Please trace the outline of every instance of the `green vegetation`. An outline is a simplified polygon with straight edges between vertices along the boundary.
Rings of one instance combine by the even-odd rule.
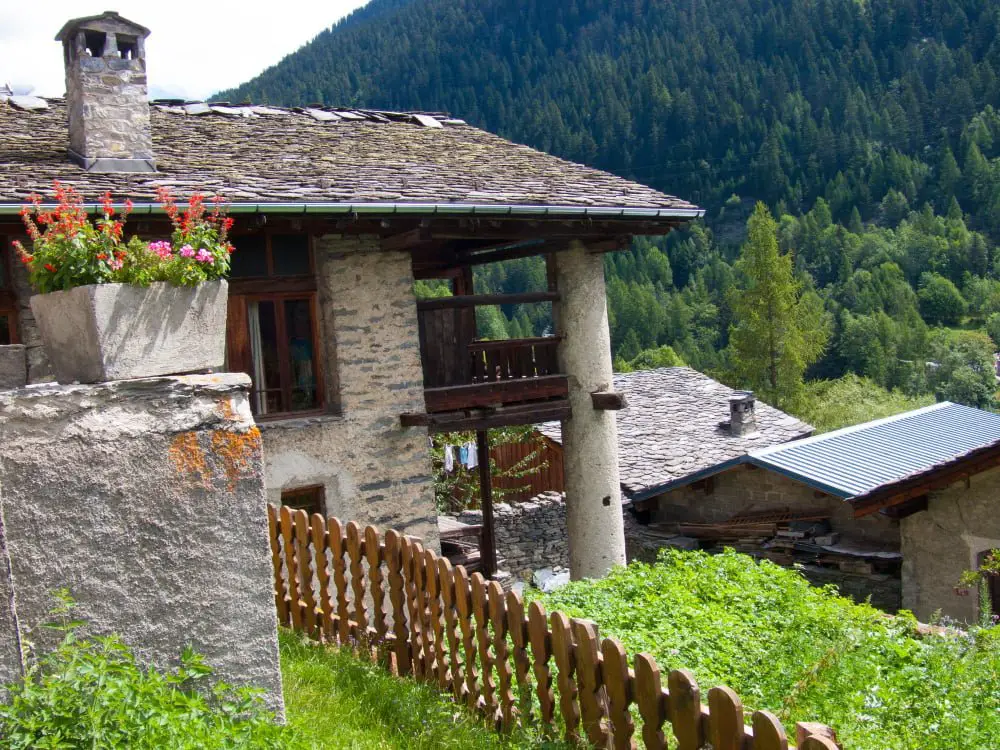
[[[800,401],[800,406],[794,410],[797,416],[815,427],[817,434],[890,416],[933,404],[935,399],[929,395],[910,397],[898,390],[887,390],[871,380],[851,374],[836,380],[811,382],[806,384],[804,396]]]
[[[359,659],[348,650],[318,647],[289,632],[281,632],[282,666],[287,717],[290,726],[318,748],[414,748],[464,748],[476,749],[526,747],[539,748],[559,748],[560,744],[546,743],[539,737],[525,731],[514,732],[509,738],[502,738],[435,688],[411,680],[392,677],[379,666]]]
[[[656,566],[635,563],[615,570],[604,580],[575,582],[543,597],[546,607],[597,621],[602,633],[621,639],[630,653],[650,652],[663,669],[690,668],[703,688],[725,683],[738,692],[748,709],[770,708],[791,728],[796,721],[815,720],[834,726],[843,745],[852,750],[978,750],[1000,746],[1000,628],[973,629],[967,634],[918,637],[911,616],[889,617],[869,606],[855,604],[826,589],[811,587],[797,572],[729,551],[721,555],[665,550]]]

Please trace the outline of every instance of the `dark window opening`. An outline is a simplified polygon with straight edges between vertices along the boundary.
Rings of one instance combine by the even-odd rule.
[[[306,487],[283,491],[281,495],[281,504],[292,509],[301,509],[310,515],[317,514],[324,515],[325,495],[325,488],[321,485]]]
[[[268,255],[266,237],[262,235],[252,235],[238,238],[234,243],[236,250],[231,257],[231,278],[243,278],[264,277],[268,276]]]
[[[17,314],[18,302],[11,282],[9,258],[13,256],[5,238],[0,235],[0,345],[20,344],[18,332],[18,318]]]
[[[136,37],[123,36],[117,35],[117,44],[119,56],[123,59],[132,60],[138,58],[138,41]]]
[[[93,57],[103,57],[107,40],[107,33],[93,30],[84,30],[85,40],[85,46],[88,53]]]

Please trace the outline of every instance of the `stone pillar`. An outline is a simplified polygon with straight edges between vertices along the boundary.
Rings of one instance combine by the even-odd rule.
[[[51,618],[52,592],[65,586],[78,605],[73,615],[88,622],[86,634],[118,633],[142,659],[165,667],[175,665],[183,648],[190,643],[226,681],[264,688],[269,707],[281,711],[282,701],[271,563],[265,508],[262,444],[247,401],[249,378],[243,373],[155,378],[86,385],[41,385],[0,393],[0,553],[8,552],[12,606],[0,605],[0,659],[16,650],[16,631],[40,648],[51,646],[58,633],[32,629]],[[8,566],[0,554],[0,574]]]
[[[568,375],[572,416],[562,424],[570,568],[573,579],[602,577],[615,565],[626,562],[620,489],[615,412],[594,409],[590,394],[595,391],[611,389],[613,377],[606,295],[602,255],[590,253],[581,242],[573,242],[569,249],[558,254],[555,259],[557,283],[562,300],[558,303],[557,331],[563,337],[559,347],[559,359],[562,371]]]

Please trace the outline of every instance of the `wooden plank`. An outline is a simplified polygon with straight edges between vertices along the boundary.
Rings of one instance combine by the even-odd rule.
[[[796,742],[800,746],[800,750],[803,750],[807,739],[813,737],[824,739],[830,742],[833,747],[836,747],[836,734],[831,728],[823,724],[812,722],[800,722],[796,724]]]
[[[660,671],[653,657],[645,653],[640,653],[635,658],[634,692],[637,705],[643,721],[642,736],[646,750],[666,750],[667,742],[663,729],[663,725],[667,718],[667,702],[662,688]]]
[[[528,651],[529,641],[528,626],[522,598],[516,593],[512,591],[506,594],[507,627],[513,645],[512,658],[514,665],[514,672],[518,695],[518,713],[526,719],[530,718],[532,705],[530,676],[531,670],[531,661]]]
[[[513,676],[512,661],[508,640],[508,623],[504,591],[498,581],[490,581],[487,588],[489,615],[493,633],[493,650],[498,680],[498,691],[499,711],[496,718],[503,733],[512,730],[516,716],[515,701],[512,688]]]
[[[595,391],[590,394],[593,407],[596,410],[622,410],[628,406],[627,398],[623,392],[609,391]]]
[[[424,569],[423,562],[423,546],[417,542],[412,542],[410,546],[411,554],[410,561],[412,601],[411,638],[414,645],[413,657],[415,674],[418,678],[428,680],[433,678],[433,661],[431,655],[429,620],[427,613],[427,607]]]
[[[320,614],[319,630],[325,639],[329,639],[333,631],[333,607],[330,589],[330,578],[327,553],[327,531],[325,519],[319,514],[312,514],[310,525],[315,564],[315,572],[318,583],[318,594],[319,598],[318,607]]]
[[[472,351],[481,351],[506,350],[513,347],[531,349],[535,347],[548,346],[556,347],[564,337],[560,335],[551,335],[553,336],[532,337],[513,339],[487,340],[473,341],[468,345],[468,349]]]
[[[546,401],[512,407],[505,407],[493,410],[473,411],[469,417],[451,412],[447,422],[434,418],[441,415],[430,415],[428,430],[431,434],[446,432],[486,430],[504,426],[527,425],[551,421],[558,421],[569,418],[572,412],[568,398]]]
[[[385,600],[385,593],[384,578],[382,570],[383,550],[379,542],[379,535],[376,527],[369,525],[364,528],[365,554],[368,565],[368,588],[372,598],[371,625],[374,631],[375,645],[381,651],[386,640],[387,628],[384,604]]]
[[[475,710],[480,700],[475,639],[475,629],[473,623],[472,593],[468,575],[464,568],[460,566],[455,571],[455,598],[458,620],[461,631],[464,655],[463,666],[465,681],[463,692],[467,707]]]
[[[565,375],[549,375],[535,378],[525,378],[425,389],[425,405],[428,413],[497,406],[504,404],[543,399],[566,397],[568,393],[568,381]]]
[[[436,672],[438,680],[438,686],[441,691],[447,691],[450,685],[449,677],[448,650],[446,646],[442,599],[442,584],[438,564],[439,558],[430,550],[425,550],[425,571],[429,584],[428,595],[430,602],[430,615],[434,641],[434,655],[436,662]]]
[[[607,697],[604,689],[601,665],[600,643],[596,628],[593,623],[581,620],[573,620],[571,624],[575,643],[576,669],[578,680],[582,724],[588,743],[597,748],[608,748],[610,741],[606,711]]]
[[[275,601],[279,625],[289,626],[290,622],[286,582],[283,574],[280,535],[278,527],[278,509],[269,503],[267,507],[268,528],[269,540],[272,556],[272,565],[274,580]]]
[[[421,300],[417,301],[417,311],[514,304],[527,304],[558,301],[560,297],[558,292],[543,291],[545,292],[526,292],[511,294],[481,294],[457,295]]]
[[[488,432],[484,429],[476,432],[477,448],[477,454],[479,458],[479,471],[480,493],[482,516],[482,530],[480,541],[481,564],[485,575],[490,578],[496,574],[497,564],[492,493],[492,482],[490,461]]]
[[[368,622],[365,603],[364,569],[362,564],[363,558],[361,547],[361,531],[359,525],[353,521],[349,521],[346,527],[347,549],[350,561],[351,584],[353,595],[353,621],[352,634],[355,640],[359,644],[367,638],[367,632]]]
[[[633,700],[633,680],[628,667],[627,655],[622,644],[615,639],[605,638],[601,646],[603,680],[607,694],[609,718],[613,732],[613,747],[617,750],[636,750],[636,743],[634,737],[635,728],[633,718],[629,707]]]
[[[337,607],[337,640],[342,647],[350,642],[350,619],[347,595],[348,587],[346,562],[344,558],[345,552],[345,539],[344,532],[339,520],[331,517],[327,526],[328,544],[331,554],[334,575],[333,576]]]
[[[746,736],[742,703],[734,691],[724,686],[718,686],[710,689],[708,694],[709,712],[709,738],[714,750],[743,750]]]
[[[299,590],[299,568],[296,557],[294,537],[295,533],[292,512],[287,506],[282,506],[280,512],[280,525],[285,556],[285,567],[288,574],[287,579],[289,594],[289,606],[292,625],[294,629],[301,630],[303,626],[303,615]]]
[[[788,744],[784,728],[775,715],[767,711],[759,710],[754,713],[752,718],[753,738],[753,750],[788,750]]]
[[[463,702],[462,688],[464,684],[464,676],[461,663],[460,636],[458,629],[455,595],[455,573],[450,561],[441,557],[438,561],[438,570],[442,600],[447,650],[449,661],[447,682],[456,701]]]
[[[814,735],[809,737],[799,746],[799,750],[839,750],[838,745],[830,739]]]
[[[528,635],[531,646],[532,665],[539,704],[540,720],[543,727],[553,726],[555,707],[555,698],[552,685],[552,677],[549,662],[551,658],[551,640],[544,608],[538,601],[531,601],[528,608]]]
[[[580,741],[579,727],[581,718],[577,697],[578,693],[576,681],[574,677],[575,670],[574,645],[570,622],[566,615],[557,611],[550,615],[550,626],[552,650],[558,673],[557,682],[559,693],[559,705],[565,728],[566,743],[573,744]]]
[[[673,728],[673,732],[678,741],[677,750],[699,750],[706,742],[703,731],[700,691],[694,678],[687,670],[672,670],[668,678],[668,709]]]
[[[410,674],[411,668],[409,645],[409,638],[406,615],[405,586],[402,570],[402,536],[395,530],[388,530],[385,535],[385,546],[384,553],[388,570],[389,594],[394,639],[393,643],[395,670],[398,675],[404,676]]]
[[[485,712],[487,716],[493,716],[497,710],[496,689],[496,683],[494,677],[494,660],[490,651],[489,621],[488,614],[487,587],[484,577],[479,573],[474,573],[471,577],[472,606],[475,617],[475,629],[481,673],[481,681],[482,700],[479,708]]]

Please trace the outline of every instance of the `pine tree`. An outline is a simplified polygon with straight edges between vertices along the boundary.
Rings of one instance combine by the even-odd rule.
[[[742,285],[731,292],[730,299],[734,322],[730,329],[730,366],[736,381],[759,392],[766,402],[785,406],[793,403],[801,390],[805,369],[822,355],[827,336],[821,301],[813,291],[804,295],[793,275],[791,255],[779,253],[775,222],[766,206],[759,202],[748,223],[748,237],[736,266],[742,277]]]

